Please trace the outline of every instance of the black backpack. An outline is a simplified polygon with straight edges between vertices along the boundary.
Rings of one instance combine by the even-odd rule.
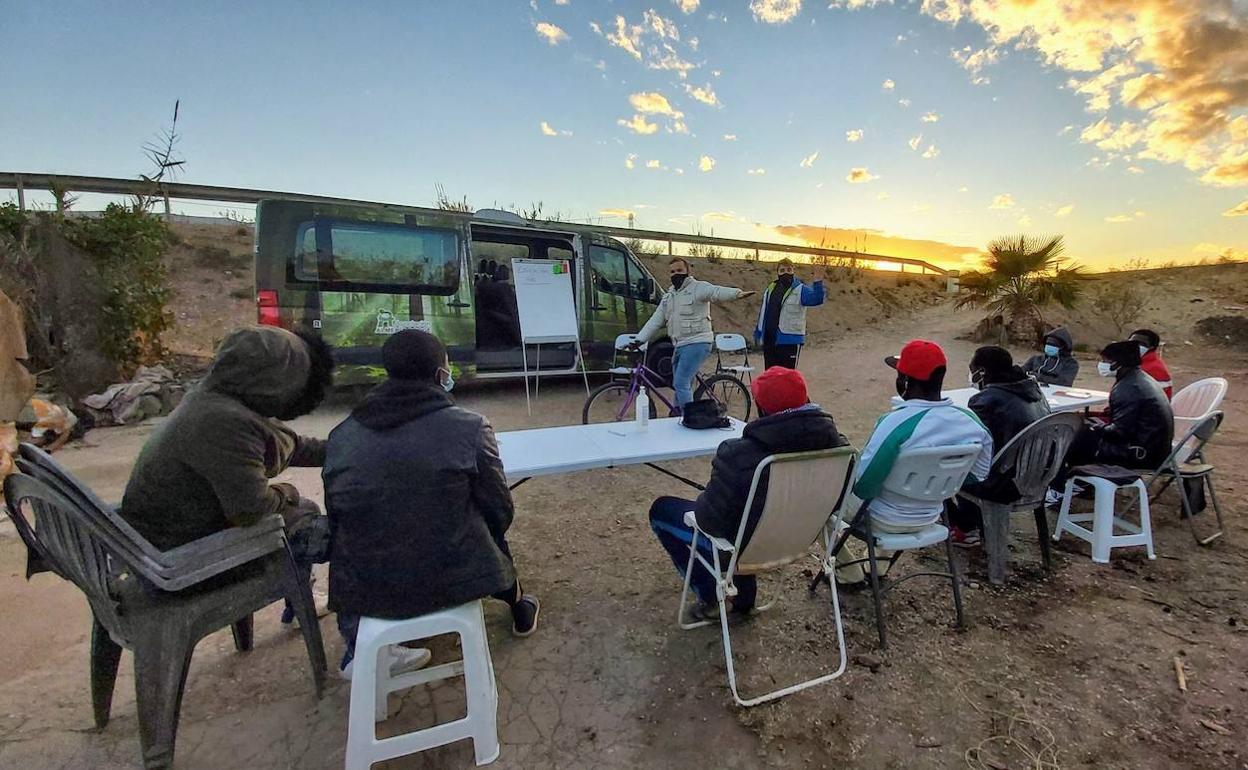
[[[725,428],[730,426],[729,418],[725,414],[725,407],[713,399],[705,398],[695,400],[685,404],[682,408],[682,416],[681,425],[687,428],[696,429]]]

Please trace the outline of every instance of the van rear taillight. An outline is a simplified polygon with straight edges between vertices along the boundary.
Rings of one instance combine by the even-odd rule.
[[[260,325],[280,326],[277,291],[272,290],[262,290],[257,293],[258,321]]]

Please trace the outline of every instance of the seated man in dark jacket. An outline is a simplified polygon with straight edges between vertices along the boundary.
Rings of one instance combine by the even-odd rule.
[[[293,554],[304,567],[328,558],[328,525],[314,502],[303,498],[292,484],[268,482],[290,466],[319,467],[324,457],[324,441],[298,435],[279,421],[310,413],[323,399],[332,377],[333,361],[328,345],[310,333],[293,333],[277,327],[259,326],[235,330],[223,340],[206,376],[145,443],[125,489],[120,515],[157,548],[169,550],[230,527],[252,525],[266,515],[280,514],[284,520]],[[281,620],[290,624],[295,616],[289,604]]]
[[[1046,333],[1043,342],[1043,353],[1032,356],[1022,365],[1022,369],[1041,383],[1048,385],[1072,386],[1079,371],[1079,363],[1073,356],[1073,340],[1068,330],[1063,327],[1058,327]]]
[[[751,390],[760,416],[745,427],[742,438],[725,441],[719,447],[713,461],[710,481],[696,502],[674,497],[659,497],[652,505],[649,515],[651,527],[683,577],[694,532],[683,521],[685,513],[694,509],[700,527],[708,534],[735,542],[756,466],[769,455],[832,448],[849,443],[838,431],[832,417],[808,399],[805,380],[798,371],[782,367],[773,367],[754,379]],[[696,615],[706,617],[717,610],[715,578],[696,562],[690,584],[700,600]],[[733,600],[733,612],[746,614],[755,606],[756,582],[754,576],[740,575],[733,580],[739,592]],[[756,493],[743,544],[749,542],[766,498],[767,481],[765,475]],[[710,542],[701,539],[697,545],[709,561],[713,559]]]
[[[323,477],[332,542],[330,565],[330,608],[336,611],[347,648],[340,670],[349,679],[360,616],[394,619],[414,617],[491,596],[510,604],[514,635],[527,636],[536,629],[540,602],[521,591],[505,535],[515,512],[493,430],[485,417],[456,406],[450,394],[453,380],[445,347],[435,336],[419,330],[403,330],[390,337],[382,348],[382,361],[390,379],[375,388],[328,437]],[[392,656],[409,654],[392,648]]]
[[[993,446],[998,452],[1026,427],[1050,413],[1050,407],[1037,382],[1015,365],[1010,352],[998,346],[985,346],[976,350],[969,365],[971,384],[981,391],[969,399],[969,406],[992,435]],[[949,502],[952,527],[952,538],[955,545],[970,546],[980,543],[981,513],[978,506],[959,498]],[[1019,494],[1011,477],[1013,469],[996,469],[982,483],[969,478],[963,489],[978,497],[1000,503],[1010,503],[1018,500]]]
[[[1116,378],[1109,395],[1109,407],[1099,420],[1089,421],[1076,436],[1064,464],[1068,468],[1088,464],[1112,465],[1135,470],[1155,470],[1171,452],[1173,436],[1173,412],[1161,386],[1140,368],[1141,360],[1138,343],[1132,340],[1111,343],[1104,348],[1098,370],[1102,376]],[[1063,472],[1054,483],[1054,490],[1063,492],[1067,474]]]

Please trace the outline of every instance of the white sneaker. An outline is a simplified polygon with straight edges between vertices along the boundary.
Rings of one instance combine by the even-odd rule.
[[[391,678],[418,670],[428,664],[432,657],[431,652],[425,648],[408,648],[398,645],[389,645],[386,649],[386,654],[389,659],[389,673]],[[340,678],[350,681],[352,677],[354,659],[338,671]]]

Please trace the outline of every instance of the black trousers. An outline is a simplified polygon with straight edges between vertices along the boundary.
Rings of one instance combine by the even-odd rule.
[[[785,345],[764,342],[763,347],[765,369],[775,366],[779,366],[791,369],[796,369],[800,345],[793,344]]]

